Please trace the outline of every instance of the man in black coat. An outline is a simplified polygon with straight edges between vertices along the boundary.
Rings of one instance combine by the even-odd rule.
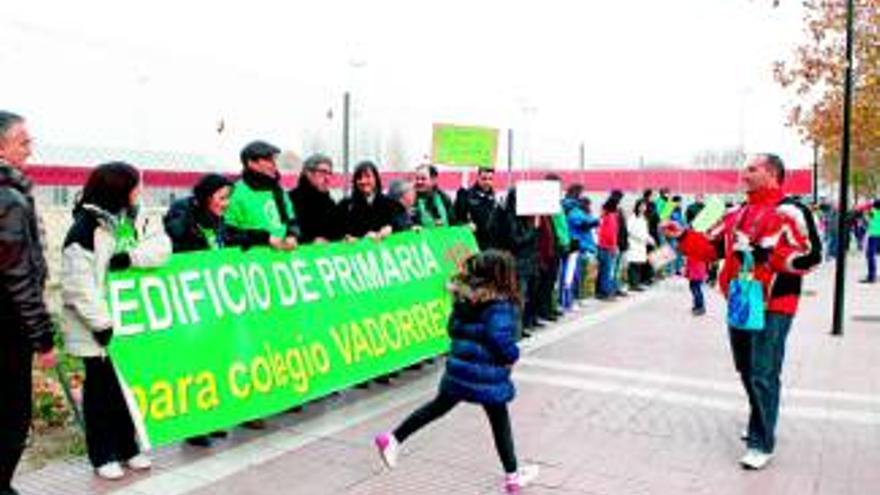
[[[43,291],[48,273],[39,236],[38,222],[31,190],[32,184],[25,176],[22,171],[31,152],[31,140],[22,117],[0,109],[0,495],[13,495],[17,493],[11,486],[12,477],[25,447],[32,411],[32,361],[34,352],[38,352],[38,364],[45,368],[54,367],[56,359],[53,343],[53,326],[43,299]]]
[[[299,177],[297,187],[290,191],[289,195],[298,219],[301,233],[300,242],[305,243],[335,241],[342,237],[340,222],[337,216],[337,206],[330,194],[330,179],[332,175],[332,160],[325,155],[315,154],[306,159],[303,166],[303,172]]]
[[[454,205],[455,218],[462,223],[472,223],[475,227],[475,236],[480,249],[484,250],[489,247],[490,239],[490,218],[497,204],[493,187],[494,175],[494,169],[480,169],[474,184],[468,189],[463,188],[458,191]]]

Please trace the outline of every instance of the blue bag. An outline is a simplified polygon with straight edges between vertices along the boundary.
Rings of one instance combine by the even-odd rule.
[[[737,278],[731,281],[728,293],[728,311],[727,320],[730,327],[739,330],[758,332],[765,329],[765,306],[763,285],[753,277],[754,258],[750,252],[744,252],[743,259]]]

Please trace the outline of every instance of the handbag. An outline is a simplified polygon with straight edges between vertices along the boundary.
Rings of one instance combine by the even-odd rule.
[[[765,306],[763,285],[753,277],[754,259],[751,252],[743,252],[743,259],[737,277],[730,283],[728,295],[728,305],[727,322],[730,327],[737,330],[756,332],[764,330],[765,326]]]

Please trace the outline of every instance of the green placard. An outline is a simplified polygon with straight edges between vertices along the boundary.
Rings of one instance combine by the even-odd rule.
[[[721,220],[726,212],[726,208],[723,202],[718,197],[710,197],[705,203],[705,205],[698,215],[694,219],[691,224],[692,229],[699,232],[706,232]]]
[[[477,249],[474,237],[467,228],[455,227],[396,234],[380,243],[369,240],[302,247],[290,253],[261,248],[244,251],[233,249],[175,255],[164,268],[146,271],[130,270],[110,275],[108,297],[114,321],[115,337],[109,349],[146,443],[158,446],[280,412],[296,405],[445,352],[450,344],[445,327],[452,303],[445,286],[463,258]]]
[[[494,168],[497,156],[498,130],[493,128],[439,124],[434,124],[433,131],[432,161],[439,164],[459,166],[474,166],[482,168]]]

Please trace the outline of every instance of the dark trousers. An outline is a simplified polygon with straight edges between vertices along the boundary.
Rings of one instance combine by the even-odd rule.
[[[135,429],[110,358],[93,357],[83,359],[85,366],[85,381],[83,387],[83,409],[86,433],[87,452],[91,464],[96,467],[115,461],[124,461],[138,454],[139,448],[136,442]]]
[[[0,342],[0,494],[11,490],[11,480],[25,447],[31,420],[32,408],[32,352],[30,343],[25,340],[2,338]],[[1,328],[0,332],[13,333],[19,329]]]
[[[629,262],[627,268],[627,280],[629,287],[636,287],[644,284],[647,280],[644,275],[645,273],[645,266],[648,263],[637,263]]]
[[[690,290],[692,294],[693,304],[693,310],[701,310],[705,308],[703,292],[703,286],[704,282],[701,280],[690,280],[689,284]]]
[[[877,281],[877,270],[876,259],[880,250],[880,237],[874,236],[870,236],[867,241],[866,254],[868,266],[868,270],[867,279],[871,281]]]
[[[484,405],[483,406],[490,423],[497,452],[506,473],[513,473],[517,471],[517,464],[510,420],[506,404]],[[459,400],[441,392],[432,400],[415,411],[409,416],[395,429],[393,433],[398,442],[402,443],[411,435],[423,427],[446,414],[458,404]]]
[[[553,317],[557,309],[554,303],[554,292],[559,276],[560,258],[554,257],[547,266],[540,266],[538,271],[537,288],[536,295],[537,299],[536,304],[536,310],[539,317],[546,319]]]
[[[775,313],[767,313],[764,330],[756,332],[730,329],[729,332],[735,365],[747,394],[750,406],[750,414],[748,426],[748,447],[767,453],[772,453],[775,447],[775,431],[778,418],[780,394],[780,375],[784,359],[786,339],[793,320],[792,316]]]
[[[518,280],[521,298],[523,302],[522,323],[522,328],[529,328],[534,326],[537,322],[537,311],[538,277],[537,271],[533,269],[524,269],[518,265]],[[521,333],[516,337],[521,338]]]

